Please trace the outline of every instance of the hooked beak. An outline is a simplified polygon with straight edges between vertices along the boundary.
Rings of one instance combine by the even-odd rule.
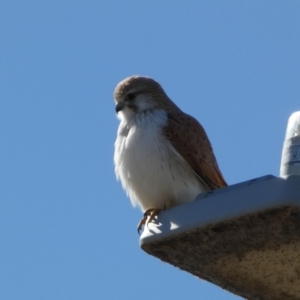
[[[125,103],[119,103],[121,102],[117,103],[116,108],[115,106],[116,113],[117,113],[123,109],[125,105],[123,104]]]

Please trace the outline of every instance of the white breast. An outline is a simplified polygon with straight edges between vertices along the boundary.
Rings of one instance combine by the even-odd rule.
[[[115,147],[114,161],[117,178],[121,180],[123,186],[131,200],[133,206],[139,205],[143,211],[152,208],[167,208],[188,202],[193,201],[198,194],[208,190],[197,177],[189,165],[178,153],[167,139],[162,135],[162,127],[167,123],[167,116],[165,112],[161,110],[150,113],[146,113],[137,114],[129,121],[122,118],[118,131]]]

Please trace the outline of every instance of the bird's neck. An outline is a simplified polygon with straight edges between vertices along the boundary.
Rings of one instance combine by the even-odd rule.
[[[150,109],[140,112],[136,113],[129,116],[124,114],[121,119],[120,127],[127,128],[139,127],[150,126],[160,126],[162,127],[166,125],[168,118],[168,116],[165,110],[155,110]]]

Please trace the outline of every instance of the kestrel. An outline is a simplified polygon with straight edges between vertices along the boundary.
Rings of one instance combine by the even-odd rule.
[[[210,142],[205,131],[199,122],[191,116],[183,112],[167,95],[159,83],[149,77],[133,76],[125,79],[118,84],[114,92],[114,99],[116,103],[116,111],[120,120],[115,147],[114,160],[117,179],[121,180],[122,185],[130,199],[133,206],[139,205],[145,216],[138,225],[138,233],[145,223],[151,222],[156,215],[162,210],[193,201],[199,193],[227,186],[219,168]]]

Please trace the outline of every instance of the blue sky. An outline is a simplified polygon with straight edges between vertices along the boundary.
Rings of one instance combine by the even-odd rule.
[[[211,140],[221,169],[228,182],[232,184],[268,174],[279,175],[282,145],[288,118],[291,113],[300,109],[300,1],[76,1],[3,1],[0,6],[0,211],[0,299],[65,299],[195,299],[232,300],[238,297],[148,255],[140,249],[136,226],[142,214],[138,209],[133,209],[120,184],[115,179],[113,163],[113,147],[118,125],[112,95],[115,85],[125,77],[135,74],[148,75],[159,81],[176,104],[203,124]]]

